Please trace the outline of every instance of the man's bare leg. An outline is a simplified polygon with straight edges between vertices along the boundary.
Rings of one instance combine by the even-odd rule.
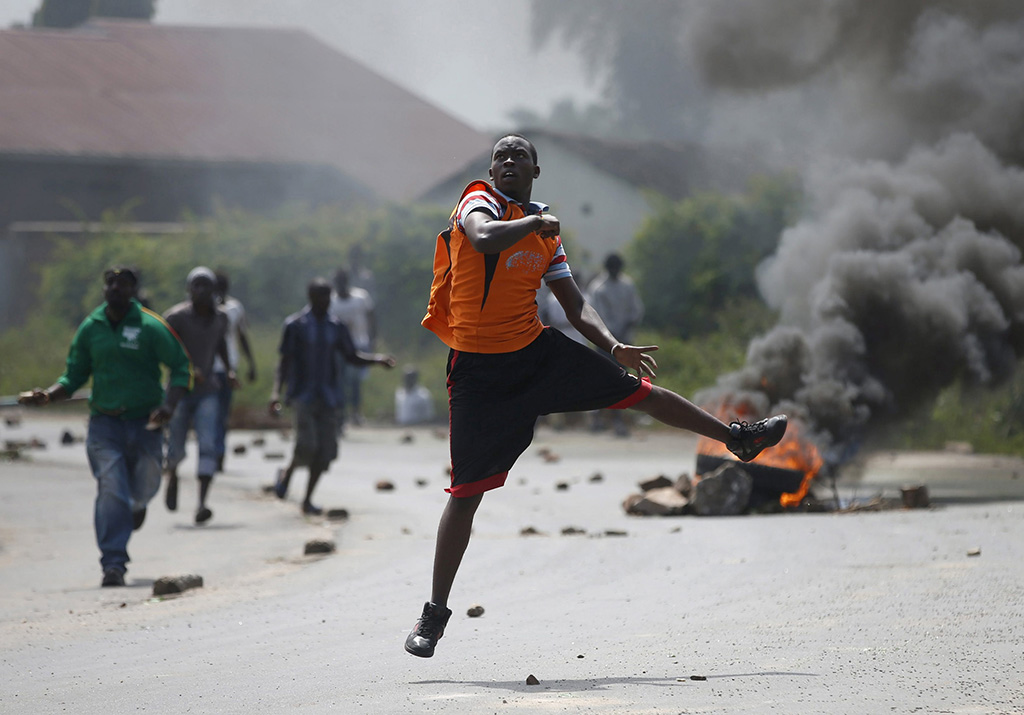
[[[681,396],[664,388],[653,386],[652,391],[648,396],[635,405],[633,409],[643,412],[667,425],[683,429],[726,443],[730,437],[729,426],[713,415],[707,412]]]
[[[446,607],[448,598],[457,572],[471,536],[474,515],[482,499],[483,493],[468,497],[450,497],[441,518],[438,529],[435,550],[431,601],[435,604]]]

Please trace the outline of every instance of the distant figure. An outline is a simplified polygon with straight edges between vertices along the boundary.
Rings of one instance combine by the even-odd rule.
[[[215,356],[219,355],[223,363],[229,366],[225,377],[236,388],[238,384],[227,353],[226,339],[230,320],[217,304],[215,296],[216,277],[211,269],[201,266],[193,269],[186,278],[189,300],[175,305],[165,313],[165,318],[180,338],[192,359],[195,384],[194,389],[179,402],[170,423],[166,464],[168,475],[165,500],[168,510],[176,512],[179,480],[177,468],[185,456],[186,437],[190,427],[195,431],[199,453],[197,471],[199,494],[195,523],[204,525],[213,515],[207,504],[207,498],[217,465],[216,440],[218,432],[220,380],[214,371]]]
[[[70,346],[65,373],[47,390],[36,388],[19,396],[20,404],[43,406],[69,397],[92,377],[90,415],[86,448],[91,469],[97,483],[94,517],[95,534],[101,553],[102,587],[124,586],[130,535],[144,523],[148,503],[160,489],[163,448],[161,427],[168,422],[191,383],[189,360],[184,347],[160,316],[144,308],[136,299],[139,277],[133,269],[118,266],[103,273],[105,301],[81,323]],[[169,387],[165,395],[161,365],[169,370]]]
[[[219,355],[215,356],[213,372],[220,385],[218,396],[218,429],[216,437],[217,472],[222,472],[226,449],[226,438],[234,389],[232,382],[227,376],[229,368],[237,373],[239,365],[239,347],[246,358],[248,365],[247,379],[251,383],[255,382],[257,375],[255,360],[250,347],[247,332],[248,328],[244,306],[240,301],[228,294],[230,283],[229,275],[222,271],[216,271],[215,297],[220,307],[228,317],[227,352],[230,363],[226,366]]]
[[[643,318],[644,308],[639,292],[630,277],[622,273],[624,261],[618,253],[610,253],[604,263],[605,272],[590,282],[587,291],[587,299],[598,313],[610,331],[624,342],[633,342],[635,328]],[[628,436],[629,428],[626,415],[621,410],[609,411],[594,411],[592,425],[595,431],[603,429],[603,415],[609,412],[615,434],[619,436]]]
[[[376,326],[373,300],[366,290],[351,285],[348,272],[342,268],[337,271],[334,278],[334,292],[331,298],[329,310],[331,317],[346,325],[357,351],[372,352],[376,337]],[[362,423],[361,404],[361,384],[367,374],[365,368],[345,362],[341,362],[339,372],[339,431],[343,428],[346,419],[351,419],[352,423],[358,425]]]
[[[309,480],[301,509],[305,515],[319,515],[323,510],[312,503],[313,492],[321,476],[338,454],[337,421],[337,357],[356,366],[382,365],[391,369],[396,362],[390,355],[364,353],[357,349],[346,326],[330,315],[331,284],[319,277],[308,285],[308,306],[285,319],[279,351],[280,357],[268,408],[273,416],[281,413],[281,389],[287,384],[286,402],[295,409],[295,442],[292,460],[286,469],[280,471],[276,483],[268,489],[281,499],[285,498],[293,472],[297,467],[306,466],[309,470]]]
[[[361,245],[355,244],[349,249],[349,282],[351,286],[363,289],[368,293],[371,299],[376,299],[377,295],[377,286],[375,276],[373,272],[364,262],[364,253]]]
[[[404,426],[430,422],[434,417],[434,410],[433,401],[429,390],[424,386],[418,383],[419,373],[416,368],[409,366],[404,370],[403,383],[395,391],[395,414],[397,423]]]

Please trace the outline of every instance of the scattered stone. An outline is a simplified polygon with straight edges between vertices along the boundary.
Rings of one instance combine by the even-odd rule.
[[[376,483],[376,491],[393,491],[395,488],[394,484],[388,480],[381,480]]]
[[[610,537],[624,537],[628,536],[628,532],[619,530],[608,529],[604,531],[604,535]]]
[[[582,654],[580,654],[576,656],[578,657],[576,658],[580,659],[584,659],[586,657]]]
[[[539,449],[539,456],[547,462],[552,463],[560,461],[560,456],[551,451],[551,449],[547,447]]]
[[[531,673],[526,679],[526,684],[531,686],[540,685],[540,681]]]
[[[325,517],[329,520],[347,520],[349,517],[349,512],[343,508],[332,508],[325,511]]]
[[[423,478],[419,478],[415,480],[415,482],[416,486],[420,487],[424,487],[428,485],[428,480]]]
[[[736,463],[727,462],[708,474],[704,475],[694,484],[691,505],[693,512],[701,516],[720,516],[737,515],[743,512],[748,506],[753,485],[753,478]]]
[[[523,528],[520,532],[520,536],[543,536],[545,535],[534,527],[530,526]]]
[[[22,458],[21,450],[17,449],[3,448],[5,449],[0,450],[0,459],[12,461],[16,461]]]
[[[701,675],[691,675],[689,680],[698,681],[706,681],[708,677]]]
[[[639,488],[644,492],[673,486],[673,482],[663,475],[660,475],[652,479],[647,480],[638,484]]]
[[[568,491],[570,486],[568,482],[559,482],[555,485],[555,489],[559,491]]]
[[[980,547],[975,547],[967,550],[967,556],[972,557],[981,556],[981,551]]]
[[[664,486],[647,491],[641,495],[632,495],[625,500],[623,507],[627,514],[641,516],[672,516],[684,514],[689,503],[688,499],[681,494],[673,486]]]
[[[6,427],[17,427],[21,424],[22,418],[20,414],[14,413],[5,416],[4,420]]]
[[[286,455],[282,452],[267,452],[264,454],[264,458],[269,461],[284,460]]]
[[[61,444],[65,445],[69,445],[74,444],[75,440],[74,435],[68,430],[63,430],[61,437]]]
[[[467,611],[467,616],[473,618],[479,617],[484,614],[484,610],[483,606],[478,604],[473,604]]]
[[[411,529],[407,527],[402,527],[400,532],[404,535],[411,535],[412,533]]]
[[[900,488],[902,502],[903,506],[908,509],[913,509],[928,508],[930,505],[928,491],[926,485],[908,485]]]
[[[577,535],[582,535],[587,534],[585,530],[578,527],[570,526],[562,529],[560,533],[564,536]]]
[[[233,453],[237,455],[244,455],[247,451],[247,447],[243,444],[238,444],[233,447]]]
[[[406,444],[410,444],[414,442],[414,435],[411,433],[405,433],[401,438],[401,443]]]
[[[327,554],[332,553],[336,550],[336,546],[334,542],[329,540],[311,540],[306,542],[304,549],[304,555],[319,554]]]
[[[257,437],[252,440],[252,445],[255,447],[260,447],[265,446],[266,440],[262,437]]]
[[[163,577],[157,579],[153,585],[153,596],[160,596],[181,593],[187,590],[195,588],[201,588],[204,584],[202,576],[193,574],[186,575]]]
[[[604,480],[603,474],[599,472],[595,472],[588,480],[593,483],[598,483]]]
[[[692,496],[693,481],[691,477],[688,473],[682,473],[677,479],[673,486],[679,492],[684,496],[688,498]]]

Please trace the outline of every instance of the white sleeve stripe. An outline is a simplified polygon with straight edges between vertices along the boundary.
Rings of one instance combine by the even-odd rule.
[[[491,197],[483,191],[475,191],[468,194],[463,199],[458,208],[456,216],[456,222],[460,229],[464,227],[464,219],[470,212],[476,209],[484,209],[496,219],[500,219],[502,213],[500,205]]]

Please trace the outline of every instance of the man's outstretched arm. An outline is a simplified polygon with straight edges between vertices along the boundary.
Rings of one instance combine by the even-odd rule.
[[[572,277],[567,277],[549,283],[548,287],[562,306],[571,325],[593,344],[609,353],[621,364],[628,369],[636,371],[638,376],[647,375],[653,378],[656,374],[657,362],[648,353],[658,350],[658,346],[633,346],[622,343],[610,332],[598,313],[586,300]]]

